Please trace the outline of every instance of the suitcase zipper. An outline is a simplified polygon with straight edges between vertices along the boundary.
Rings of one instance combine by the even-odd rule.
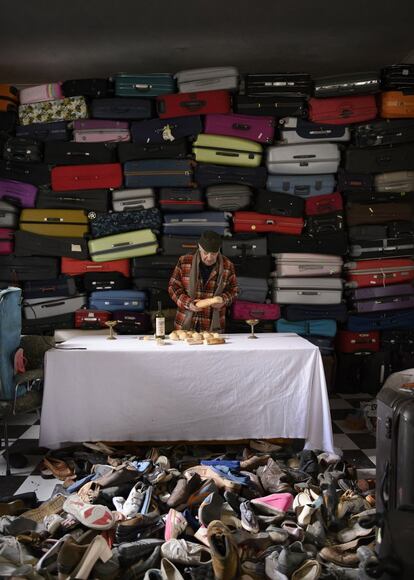
[[[119,244],[118,247],[113,247],[109,249],[104,250],[100,250],[93,252],[91,252],[91,256],[99,255],[133,249],[138,248],[143,248],[153,246],[157,244],[156,240],[137,244],[129,244],[127,243],[123,244]]]
[[[143,176],[164,175],[191,175],[192,171],[191,170],[173,171],[163,170],[165,171],[162,170],[158,171],[127,171],[125,172],[125,176]]]
[[[251,155],[255,156],[256,155],[262,155],[262,151],[240,150],[230,148],[218,147],[199,145],[193,144],[194,149],[200,149],[217,151],[222,152],[217,154],[226,154],[229,156],[239,156],[243,154],[249,154],[249,159]]]

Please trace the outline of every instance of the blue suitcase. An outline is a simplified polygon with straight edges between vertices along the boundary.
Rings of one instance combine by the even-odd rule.
[[[109,291],[99,291],[90,293],[88,308],[96,310],[104,310],[112,312],[119,310],[128,310],[132,311],[143,312],[145,309],[147,297],[145,292],[132,290],[113,290]]]
[[[112,120],[119,119],[134,120],[150,118],[152,114],[152,102],[150,99],[138,98],[105,98],[93,99],[91,105],[91,116],[95,119],[107,119]]]
[[[347,329],[354,332],[366,332],[374,330],[399,329],[409,328],[407,329],[414,328],[414,309],[408,309],[406,310],[402,310],[368,314],[351,314],[348,319],[347,325]]]
[[[193,180],[193,172],[194,162],[190,160],[169,160],[150,160],[132,161],[124,163],[124,169],[125,187],[130,188],[163,187],[191,187],[194,185]]]
[[[68,122],[64,121],[56,121],[58,122],[44,123],[34,123],[29,125],[16,127],[16,137],[26,137],[35,139],[42,142],[59,141],[68,141],[70,137],[71,133]]]
[[[293,332],[305,336],[313,335],[327,337],[331,338],[335,336],[337,331],[337,325],[335,320],[306,320],[293,322],[282,319],[276,320],[275,327],[277,332]]]
[[[124,97],[156,96],[164,94],[168,94],[176,92],[176,88],[174,79],[172,75],[167,73],[130,74],[124,73],[114,74],[115,88],[115,96]]]
[[[168,214],[164,216],[164,234],[191,236],[197,236],[208,230],[212,230],[221,235],[230,234],[229,223],[229,214],[225,212],[199,212],[195,213],[182,213]]]
[[[271,191],[296,195],[304,198],[308,198],[314,196],[333,193],[335,188],[335,174],[321,174],[319,175],[269,175],[267,179],[266,188]]]
[[[133,143],[143,145],[166,143],[172,142],[186,137],[191,138],[195,138],[203,129],[201,118],[200,116],[191,116],[187,117],[180,117],[161,119],[152,119],[131,123],[131,134]]]

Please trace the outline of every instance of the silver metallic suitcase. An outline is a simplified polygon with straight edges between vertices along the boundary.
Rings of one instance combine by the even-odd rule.
[[[85,306],[87,302],[87,296],[85,293],[69,297],[65,296],[61,297],[28,299],[24,301],[23,306],[24,315],[26,319],[34,319],[60,315],[71,313]]]
[[[274,254],[276,269],[271,275],[273,277],[305,277],[328,276],[339,275],[342,270],[343,261],[341,257],[337,256],[329,255],[306,253],[280,253]]]
[[[341,125],[322,125],[303,120],[296,117],[285,117],[279,121],[281,139],[281,143],[286,144],[310,144],[325,142],[345,142],[350,141],[350,132],[348,127]]]
[[[267,157],[266,166],[270,174],[329,174],[336,173],[340,162],[340,153],[338,145],[334,143],[320,143],[316,144],[284,145],[269,147],[267,150]]]
[[[341,303],[342,295],[342,280],[338,278],[314,278],[311,277],[307,278],[273,278],[272,283],[272,302],[280,304],[322,304],[324,305]]]
[[[126,189],[113,191],[112,196],[112,205],[114,211],[121,211],[134,210],[149,209],[155,207],[155,196],[153,188],[142,188],[138,189]]]
[[[238,70],[234,67],[212,67],[208,68],[190,69],[177,72],[175,75],[180,92],[196,92],[214,90],[234,90],[238,88],[239,75]]]

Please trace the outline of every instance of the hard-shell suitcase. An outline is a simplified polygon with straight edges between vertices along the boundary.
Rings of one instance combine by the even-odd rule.
[[[342,279],[332,277],[322,278],[314,278],[310,277],[304,278],[294,278],[282,277],[282,278],[272,278],[272,302],[280,304],[340,304],[342,297]]]
[[[267,236],[257,236],[249,234],[237,234],[230,239],[223,239],[222,246],[222,253],[229,257],[235,256],[243,258],[265,256],[267,255]]]
[[[14,240],[15,230],[8,228],[0,228],[0,255],[8,255],[13,253],[14,249]]]
[[[56,192],[42,187],[38,192],[36,199],[36,208],[41,209],[67,209],[76,210],[81,209],[90,212],[107,212],[109,208],[109,194],[107,189],[85,190],[66,191],[62,192]]]
[[[83,330],[87,330],[102,329],[107,328],[105,323],[111,319],[111,313],[107,311],[101,310],[90,310],[85,308],[75,311],[75,327]]]
[[[62,89],[65,97],[70,97],[80,95],[90,98],[106,97],[112,95],[114,90],[113,83],[110,79],[102,78],[95,78],[91,79],[87,78],[85,79],[73,79],[67,80],[62,83]]]
[[[273,254],[276,264],[275,275],[278,277],[314,277],[340,275],[342,270],[343,261],[341,257],[330,255],[326,255],[306,253],[280,253],[278,254]]]
[[[124,169],[125,187],[130,188],[161,187],[167,187],[171,186],[178,187],[191,187],[193,184],[193,176],[194,162],[191,160],[166,160],[155,160],[131,161],[124,164]]]
[[[212,163],[220,165],[224,165],[248,167],[256,167],[261,164],[262,154],[262,146],[258,143],[245,139],[220,135],[216,135],[200,134],[197,139],[193,144],[192,149],[196,162]]]
[[[376,258],[402,256],[410,256],[414,254],[414,235],[395,238],[384,238],[373,240],[354,240],[349,249],[349,257],[363,260],[367,259]]]
[[[82,280],[84,288],[87,292],[110,290],[123,290],[130,288],[131,284],[129,279],[119,272],[89,272],[83,275],[83,279]]]
[[[400,221],[394,221],[387,223],[387,232],[388,236],[392,237],[401,238],[408,236],[414,236],[414,222],[410,221],[402,220]]]
[[[0,227],[4,228],[8,228],[15,229],[18,227],[19,217],[19,209],[14,205],[0,199]]]
[[[405,283],[414,280],[414,260],[407,258],[383,258],[385,259],[365,260],[345,263],[345,268],[347,280],[347,286],[351,288],[360,288],[378,286],[385,286],[391,284]]]
[[[276,234],[272,233],[268,234],[268,245],[270,253],[310,253],[325,254],[328,252],[333,255],[343,256],[348,252],[348,241],[345,232],[338,232],[321,237],[315,237],[305,233],[299,236]]]
[[[313,86],[311,75],[307,73],[301,73],[283,72],[281,73],[265,73],[247,74],[245,77],[245,91],[247,96],[278,96],[282,95],[301,96],[305,97],[311,94]]]
[[[149,228],[155,232],[161,231],[162,217],[159,208],[152,208],[135,211],[117,212],[96,214],[90,215],[90,228],[92,237],[97,238],[125,232],[140,230]]]
[[[334,341],[333,339],[328,337],[312,336],[306,336],[306,340],[318,347],[320,352],[322,356],[332,355],[335,352]]]
[[[334,212],[341,211],[343,208],[343,203],[341,194],[339,192],[335,192],[331,194],[326,194],[318,196],[314,196],[305,200],[305,213],[307,216],[311,216],[327,214]]]
[[[292,322],[281,318],[276,322],[276,332],[292,333],[291,332],[301,335],[308,336],[312,335],[331,338],[335,336],[337,331],[337,325],[335,320],[327,320],[329,319],[319,320],[315,319]]]
[[[67,210],[61,209],[57,210],[51,209],[23,209],[20,216],[19,226],[21,231],[30,232],[36,234],[50,236],[67,237],[82,238],[88,231],[88,218],[83,210]]]
[[[414,118],[414,94],[404,94],[404,92],[398,91],[386,91],[381,94],[380,109],[380,116],[383,118]]]
[[[282,193],[272,192],[265,190],[258,190],[255,195],[254,200],[254,207],[255,211],[266,214],[278,215],[288,217],[294,217],[298,218],[303,216],[305,204],[304,200],[297,196]]]
[[[174,256],[158,255],[135,258],[132,261],[132,267],[131,274],[134,278],[149,277],[157,277],[169,280],[177,262],[177,258]]]
[[[251,319],[264,320],[277,320],[280,316],[280,307],[275,304],[263,304],[240,300],[235,300],[232,305],[231,311],[231,315],[234,320],[247,320]]]
[[[161,239],[161,244],[164,254],[168,256],[178,256],[186,254],[193,254],[198,248],[199,236],[190,236],[168,235],[163,235]]]
[[[15,252],[16,256],[46,256],[69,257],[77,259],[88,259],[88,249],[86,240],[84,238],[72,237],[66,237],[46,235],[40,235],[26,231],[17,231],[15,235]]]
[[[151,144],[145,145],[130,143],[120,143],[118,146],[118,158],[121,163],[125,163],[129,161],[133,161],[145,159],[180,159],[188,157],[188,149],[186,140],[182,139],[171,142],[167,142],[160,144]]]
[[[203,164],[196,165],[195,174],[195,181],[199,186],[204,188],[212,185],[227,184],[238,184],[248,186],[254,188],[259,188],[264,187],[266,182],[267,172],[265,167],[257,167],[255,168],[245,167],[225,166],[213,164]]]
[[[392,90],[407,91],[410,95],[414,90],[414,64],[396,64],[394,65],[384,67],[381,72],[383,90]]]
[[[414,192],[414,171],[398,171],[396,172],[388,172],[375,175],[374,180],[374,184],[376,192],[397,192],[395,193],[404,192]]]
[[[12,255],[0,256],[0,280],[15,283],[31,280],[41,280],[51,278],[56,278],[58,275],[58,262],[55,258],[49,257],[19,257]]]
[[[387,237],[387,225],[385,224],[383,225],[366,225],[352,226],[348,228],[348,234],[350,242],[354,242],[358,243],[362,241],[367,241],[380,240]]]
[[[343,75],[328,76],[316,78],[314,82],[314,97],[332,97],[348,95],[363,95],[375,93],[380,91],[380,77],[377,71],[370,71],[368,72],[361,72]]]
[[[25,299],[43,298],[46,297],[74,296],[77,292],[76,284],[74,278],[63,275],[55,279],[36,281],[28,281],[23,284],[23,295]]]
[[[179,235],[185,235],[192,236],[201,235],[204,231],[213,230],[221,235],[225,235],[229,234],[229,215],[225,212],[200,212],[196,213],[184,213],[166,214],[164,217],[164,234]]]
[[[113,163],[117,161],[117,152],[116,145],[112,143],[93,143],[55,142],[45,144],[44,159],[46,163],[53,165],[75,165],[86,164]]]
[[[46,185],[50,184],[51,173],[48,165],[41,163],[31,163],[3,160],[0,163],[0,178],[14,181],[14,180],[35,186]]]
[[[107,119],[111,120],[116,119],[123,119],[134,120],[150,118],[152,115],[152,102],[150,99],[138,98],[125,98],[119,97],[117,98],[102,98],[94,99],[91,104],[91,116],[95,119]]]
[[[376,395],[389,374],[390,374],[390,360],[389,353],[380,351],[378,352],[337,353],[338,357],[336,379],[336,391],[342,393],[353,393],[364,392]]]
[[[358,147],[367,147],[391,145],[396,145],[402,143],[414,141],[414,119],[400,119],[396,120],[379,120],[366,124],[358,125],[353,128],[352,142]]]
[[[340,168],[338,172],[338,191],[347,193],[352,192],[361,192],[366,193],[374,190],[374,177],[371,175],[363,173],[354,173],[346,172]]]
[[[347,222],[349,226],[374,224],[378,225],[393,221],[414,220],[414,208],[413,203],[408,202],[400,202],[380,203],[370,204],[348,203],[346,207],[347,218]]]
[[[297,235],[301,234],[304,224],[302,217],[288,217],[281,215],[268,214],[246,211],[236,211],[233,216],[233,228],[236,233],[258,232],[259,233],[272,232]]]
[[[370,301],[376,299],[380,300],[387,297],[410,296],[410,295],[414,296],[414,287],[409,283],[405,283],[401,284],[394,284],[382,287],[375,287],[357,288],[349,291],[349,296],[353,304],[366,300]]]
[[[0,111],[6,112],[13,111],[17,110],[17,105],[19,101],[19,92],[16,87],[8,84],[0,84]]]
[[[375,191],[361,192],[348,192],[344,194],[346,197],[346,201],[351,203],[368,204],[368,205],[373,204],[394,202],[398,203],[403,202],[408,202],[412,203],[414,200],[414,192],[379,192]]]
[[[225,67],[215,67],[192,69],[185,70],[178,72],[174,75],[177,82],[180,93],[191,93],[201,91],[214,91],[226,89],[231,91],[238,89],[239,75],[237,68],[230,66]]]
[[[4,146],[3,153],[3,157],[5,160],[30,163],[31,162],[41,162],[43,159],[43,144],[35,139],[28,137],[9,137]]]
[[[46,101],[51,101],[63,98],[61,83],[49,83],[20,89],[19,94],[19,100],[20,104],[24,104],[35,103]]]
[[[158,199],[159,204],[164,213],[175,212],[186,212],[203,211],[205,205],[203,192],[199,189],[193,188],[161,188]]]
[[[306,232],[313,237],[323,237],[338,233],[343,231],[344,227],[343,212],[334,212],[318,215],[308,216],[306,222]]]
[[[151,320],[149,314],[128,310],[120,310],[112,312],[112,319],[117,321],[116,330],[117,334],[123,335],[134,334],[145,334],[151,331]]]
[[[263,256],[250,257],[232,256],[231,260],[235,268],[237,276],[267,278],[269,278],[272,267],[272,257],[268,255]]]
[[[114,191],[112,193],[112,206],[114,211],[124,211],[148,209],[153,208],[155,204],[155,196],[153,188],[143,188],[139,189],[126,189]]]
[[[266,188],[271,191],[281,192],[306,198],[309,197],[333,193],[335,186],[335,176],[332,174],[324,174],[320,175],[269,175],[266,184]]]
[[[237,137],[272,145],[275,131],[275,121],[273,117],[261,117],[245,115],[227,114],[228,115],[218,114],[216,115],[206,115],[204,130],[205,134],[222,135],[233,137]]]
[[[44,336],[53,336],[56,329],[74,329],[74,312],[65,314],[37,319],[22,319],[22,334],[32,335],[34,334]]]
[[[266,299],[269,290],[268,285],[267,279],[258,278],[254,277],[247,277],[239,276],[237,282],[238,282],[239,290],[238,299],[244,301],[259,303],[264,303]]]
[[[73,141],[80,143],[90,143],[105,142],[109,143],[114,142],[129,142],[131,137],[129,129],[129,123],[121,121],[111,120],[89,119],[91,120],[75,120],[73,123]]]
[[[5,112],[0,110],[0,132],[5,136],[15,134],[17,119],[17,113],[14,111]]]
[[[40,298],[24,300],[23,305],[23,311],[26,319],[34,319],[61,315],[74,312],[86,305],[87,299],[86,294],[78,294],[76,295],[67,297],[65,296],[54,298]]]
[[[156,235],[149,229],[142,229],[144,230],[133,231],[95,239],[88,242],[89,251],[92,261],[99,262],[154,254],[157,252],[158,246]]]
[[[225,114],[231,112],[231,102],[230,93],[225,90],[213,90],[209,91],[181,93],[157,97],[157,108],[158,114],[161,119],[172,117],[176,117],[211,114]]]
[[[364,332],[353,332],[345,330],[339,330],[337,337],[337,345],[339,352],[346,353],[353,353],[362,351],[365,352],[378,352],[380,349],[380,334],[378,331]]]
[[[267,152],[266,166],[270,174],[331,174],[336,172],[338,168],[340,159],[340,154],[338,146],[334,143],[320,143],[315,145],[305,144],[268,147]]]
[[[116,163],[101,163],[103,164],[80,165],[62,166],[54,167],[51,172],[51,177],[52,189],[55,191],[81,190],[103,188],[119,188],[122,184],[122,168],[120,164]]]
[[[410,309],[406,310],[400,310],[384,312],[356,314],[350,314],[347,323],[347,329],[356,332],[378,330],[387,330],[391,329],[395,330],[402,329],[412,329],[414,325],[414,309]]]
[[[236,113],[241,114],[260,116],[269,116],[281,118],[290,116],[295,117],[302,117],[306,115],[307,111],[307,102],[305,97],[291,95],[293,96],[252,96],[238,95],[233,98],[233,106]]]
[[[311,98],[309,101],[309,120],[316,123],[343,125],[365,121],[373,119],[377,116],[377,107],[374,95],[367,95],[365,96],[349,96],[325,98]]]
[[[207,205],[209,209],[223,211],[236,211],[248,208],[251,203],[253,193],[250,187],[242,185],[219,185],[207,187],[206,191]]]
[[[303,305],[289,305],[283,308],[283,312],[284,318],[290,321],[328,319],[335,320],[342,323],[346,321],[348,316],[346,304],[342,303],[337,305],[319,305],[315,304]]]
[[[41,142],[56,141],[68,141],[70,136],[69,124],[65,121],[55,121],[57,122],[45,123],[34,123],[30,125],[16,127],[16,137],[29,137]]]
[[[21,125],[28,125],[34,123],[46,123],[58,121],[72,121],[77,119],[88,118],[88,110],[86,102],[83,96],[76,96],[44,102],[20,105],[18,109],[19,119]]]
[[[89,298],[88,306],[90,309],[105,310],[111,312],[119,310],[126,310],[142,312],[145,309],[147,296],[145,292],[133,290],[116,290],[114,291],[108,291],[92,292]]]
[[[114,74],[115,88],[115,95],[119,97],[152,97],[164,94],[175,93],[175,83],[172,75],[167,73],[130,74],[125,73]]]
[[[381,332],[381,348],[384,350],[388,350],[392,352],[407,351],[407,352],[412,351],[414,352],[414,330],[403,330],[397,331],[390,330]]]
[[[287,117],[279,120],[280,138],[280,142],[284,144],[297,144],[327,142],[346,142],[350,140],[350,132],[348,127],[341,125],[336,126],[334,125],[319,124],[295,117]]]
[[[372,147],[361,149],[362,148],[349,147],[345,153],[345,169],[350,172],[359,173],[375,173],[414,170],[414,143],[407,143],[394,146]]]
[[[121,259],[105,261],[98,263],[87,260],[79,260],[68,258],[62,258],[61,263],[61,272],[73,276],[99,272],[119,272],[128,278],[130,274],[130,265],[128,259]]]
[[[132,141],[137,144],[146,145],[173,142],[179,139],[186,138],[195,138],[198,134],[202,132],[203,128],[200,116],[195,115],[188,117],[179,117],[160,119],[153,119],[136,122],[131,123],[131,129]]]

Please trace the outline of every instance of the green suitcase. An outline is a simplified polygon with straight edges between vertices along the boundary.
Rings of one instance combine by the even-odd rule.
[[[149,229],[142,230],[113,235],[88,241],[88,244],[90,256],[92,261],[99,262],[151,255],[157,253],[158,247],[157,239],[154,233]]]
[[[165,94],[170,94],[176,92],[175,82],[171,74],[164,73],[134,74],[120,73],[114,76],[115,84],[115,95],[122,97],[157,96]]]
[[[88,233],[88,226],[89,222],[86,213],[82,210],[50,209],[23,209],[20,215],[19,230],[29,232],[36,234],[48,236],[74,238],[81,238]]]
[[[262,146],[258,143],[249,140],[232,137],[206,134],[200,134],[197,139],[193,144],[193,152],[197,162],[201,162],[224,165],[248,167],[256,167],[260,165],[262,158]]]

